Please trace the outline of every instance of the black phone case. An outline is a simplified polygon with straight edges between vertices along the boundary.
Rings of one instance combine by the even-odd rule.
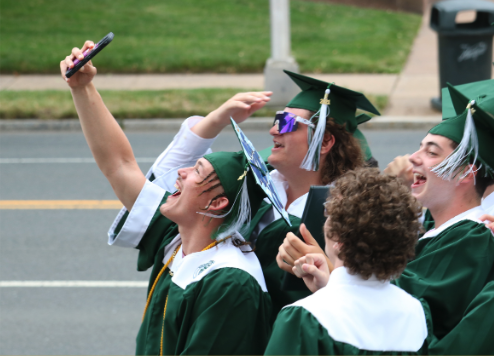
[[[309,231],[320,246],[324,249],[325,244],[323,227],[326,220],[324,204],[329,196],[329,186],[311,186],[308,196],[306,205],[302,216],[301,223],[304,223]],[[303,280],[285,271],[282,281],[281,290],[286,291],[297,291],[308,290]],[[297,236],[303,240],[299,231]]]
[[[87,56],[71,69],[67,70],[66,74],[66,78],[70,78],[73,75],[85,64],[94,57],[113,40],[114,36],[115,35],[111,32],[107,35],[95,45],[95,49],[92,50]]]

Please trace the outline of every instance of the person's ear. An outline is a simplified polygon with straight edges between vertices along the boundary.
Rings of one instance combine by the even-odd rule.
[[[458,181],[458,185],[463,184],[471,184],[471,183],[475,184],[475,179],[478,173],[478,169],[474,164],[470,164],[466,166],[465,166],[461,172],[460,173],[460,177],[461,177]],[[463,177],[465,171],[470,171],[467,175]]]
[[[228,206],[229,202],[228,198],[223,196],[216,199],[212,202],[210,204],[208,208],[208,210],[213,211],[217,211],[226,210],[226,209]]]
[[[343,243],[339,242],[334,242],[333,249],[338,253],[340,252],[343,245]]]
[[[323,139],[323,142],[322,142],[320,154],[323,155],[328,153],[334,145],[335,143],[335,136],[328,132],[325,132]]]

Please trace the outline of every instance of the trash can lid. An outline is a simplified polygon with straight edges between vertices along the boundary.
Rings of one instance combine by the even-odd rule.
[[[494,3],[488,1],[478,0],[448,0],[436,3],[432,7],[430,22],[430,27],[440,33],[448,33],[461,35],[466,34],[494,34],[494,26],[490,26],[494,19]],[[456,23],[456,15],[463,11],[476,11],[477,15],[475,21],[468,23]]]
[[[462,11],[475,10],[485,12],[489,12],[494,11],[494,3],[488,1],[478,0],[471,0],[467,1],[463,0],[450,0],[446,1],[436,2],[432,7],[441,12],[448,13],[452,12],[457,13]]]

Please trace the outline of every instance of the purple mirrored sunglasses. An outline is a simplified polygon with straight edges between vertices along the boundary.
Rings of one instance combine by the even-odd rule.
[[[277,126],[279,134],[289,133],[297,130],[299,122],[304,124],[314,129],[315,125],[308,120],[294,114],[287,112],[281,111],[277,111],[273,124],[273,126]]]

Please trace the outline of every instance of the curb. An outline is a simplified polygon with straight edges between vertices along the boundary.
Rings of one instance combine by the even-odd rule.
[[[414,117],[410,116],[394,117],[385,116],[374,118],[370,121],[359,126],[359,128],[366,130],[404,130],[408,129],[427,130],[438,124],[441,120],[441,116]],[[52,120],[22,119],[12,120],[4,119],[0,121],[0,132],[27,131],[81,131],[79,119]],[[117,119],[121,127],[126,131],[178,131],[184,119]],[[239,125],[244,130],[269,130],[273,124],[273,118],[252,118]]]

